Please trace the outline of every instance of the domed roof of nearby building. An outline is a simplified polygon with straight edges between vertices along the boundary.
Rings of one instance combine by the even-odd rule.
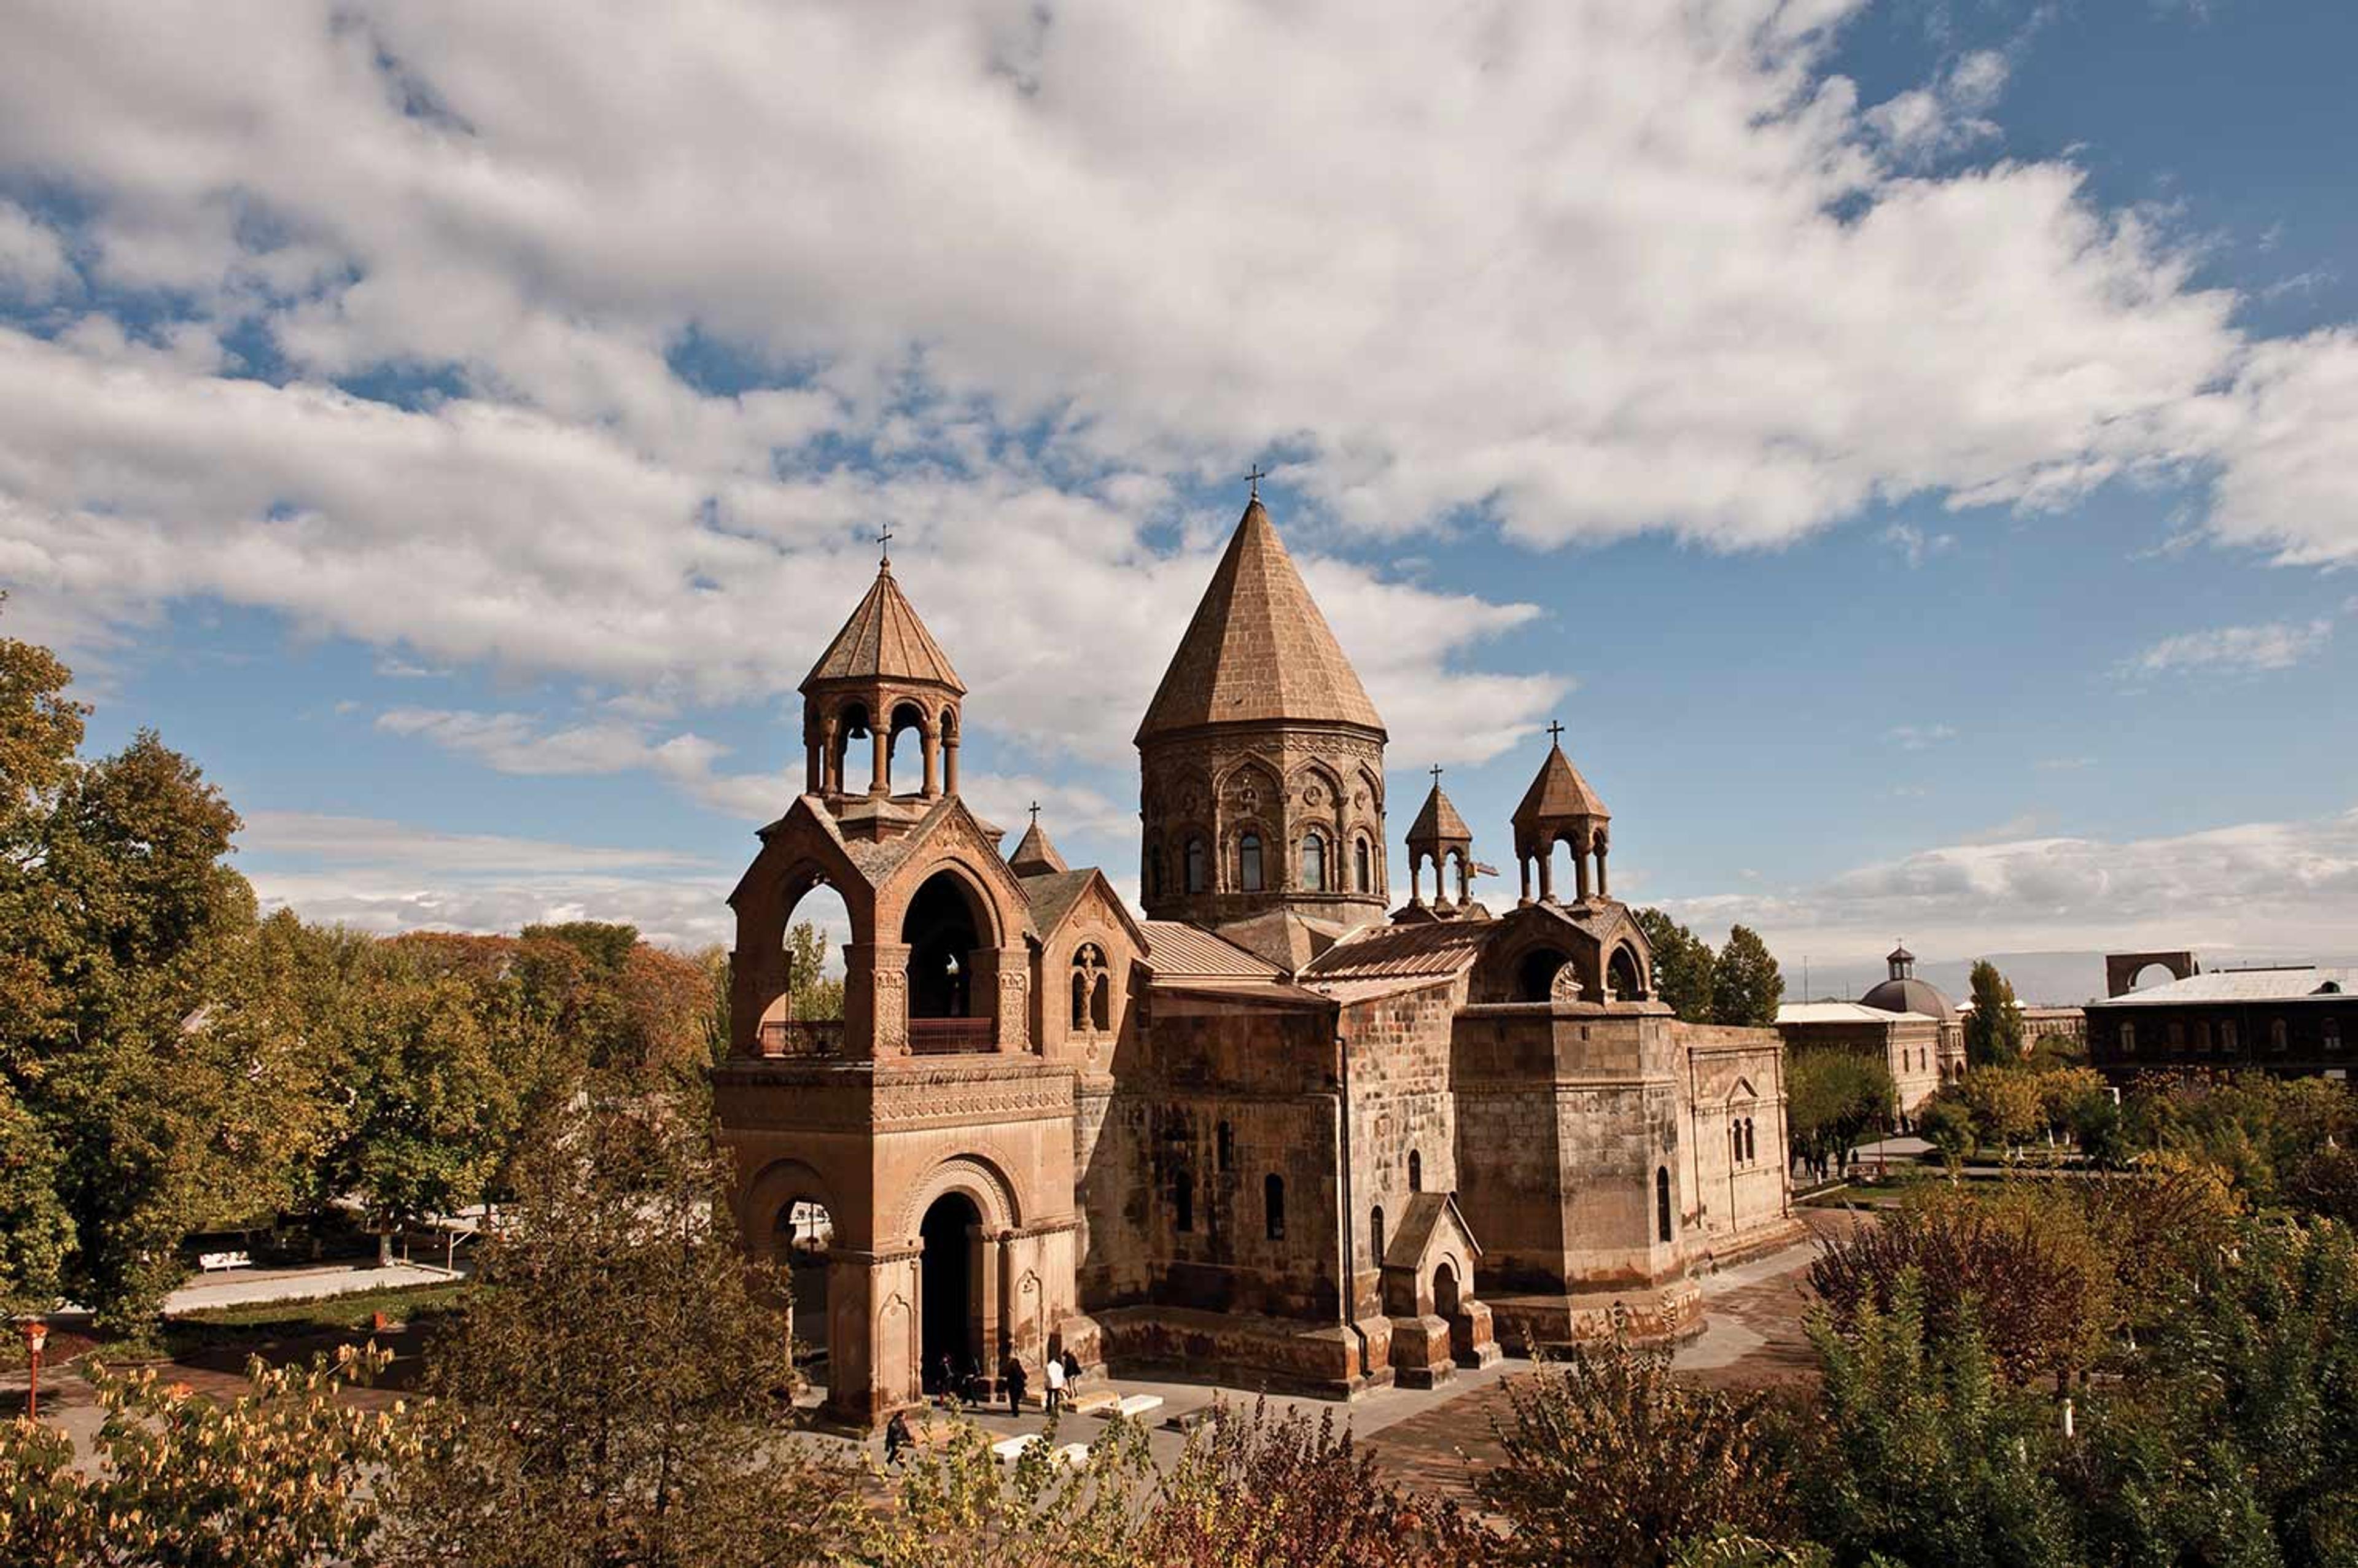
[[[823,681],[871,679],[927,683],[946,687],[963,696],[966,689],[946,657],[896,583],[888,561],[882,563],[876,579],[800,686],[804,694]]]
[[[1274,722],[1340,722],[1382,732],[1382,721],[1287,553],[1264,507],[1257,498],[1248,505],[1136,733],[1140,743],[1160,734],[1215,723]]]
[[[1891,1012],[1915,1012],[1952,1022],[1959,1016],[1950,1000],[1934,985],[1911,976],[1888,979],[1867,990],[1860,1000],[1863,1005]]]

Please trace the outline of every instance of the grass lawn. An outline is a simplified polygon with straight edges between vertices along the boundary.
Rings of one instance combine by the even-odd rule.
[[[175,1352],[198,1346],[243,1345],[371,1328],[380,1312],[390,1321],[420,1325],[463,1311],[474,1287],[465,1281],[447,1283],[383,1288],[317,1299],[209,1308],[175,1315],[163,1325],[164,1338]]]

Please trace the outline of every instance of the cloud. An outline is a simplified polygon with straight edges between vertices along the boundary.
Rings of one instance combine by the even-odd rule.
[[[1922,751],[1954,739],[1957,733],[1953,727],[1944,724],[1925,726],[1910,725],[1896,726],[1888,731],[1889,738],[1896,741],[1901,750],[1912,752]]]
[[[29,300],[42,300],[61,289],[74,276],[60,234],[14,203],[0,199],[0,302],[12,293]]]
[[[2254,625],[2222,627],[2172,635],[2158,642],[2117,666],[2123,676],[2183,672],[2249,673],[2289,668],[2321,652],[2331,637],[2332,622],[2319,618],[2305,623],[2278,622]]]
[[[238,838],[242,865],[265,907],[292,907],[306,918],[381,934],[426,929],[511,933],[531,923],[573,919],[615,920],[635,925],[652,940],[685,948],[729,939],[731,925],[724,899],[733,880],[701,860],[666,849],[588,846],[509,836],[451,833],[384,819],[282,811],[249,813]]]
[[[498,772],[522,775],[604,775],[645,770],[665,779],[691,798],[723,815],[763,822],[782,815],[806,784],[800,768],[767,773],[722,773],[715,765],[730,748],[688,730],[660,739],[642,724],[611,720],[555,729],[533,714],[397,708],[380,713],[375,725],[390,733],[422,738],[444,749],[473,758]]]
[[[2095,765],[2095,758],[2081,755],[2041,759],[2034,764],[2038,770],[2050,772],[2081,771]]]
[[[1907,91],[1866,110],[1861,118],[1895,160],[1904,165],[1920,165],[1998,135],[2000,127],[1985,116],[2002,92],[2011,70],[2004,53],[1985,49],[1962,56],[1929,85]]]
[[[1953,548],[1957,542],[1954,535],[1943,532],[1928,535],[1922,529],[1912,524],[1896,524],[1885,528],[1882,540],[1900,554],[1912,570],[1920,568],[1928,557],[1945,553]]]
[[[2325,818],[2234,825],[2190,834],[2123,840],[2070,837],[2018,838],[1948,845],[1855,869],[1814,886],[1773,893],[1736,892],[1663,903],[1689,924],[1741,922],[1758,926],[1779,950],[1866,954],[1900,929],[1920,950],[1961,953],[2050,949],[2121,950],[2143,946],[2320,954],[2358,948],[2358,808]]]

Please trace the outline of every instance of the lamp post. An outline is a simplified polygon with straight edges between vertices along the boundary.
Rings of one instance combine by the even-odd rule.
[[[22,1330],[28,1348],[30,1375],[27,1411],[28,1419],[38,1420],[38,1379],[48,1331],[46,1324],[37,1318],[24,1324]]]

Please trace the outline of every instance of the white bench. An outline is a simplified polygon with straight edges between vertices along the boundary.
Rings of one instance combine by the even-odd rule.
[[[1164,1400],[1159,1396],[1145,1394],[1134,1394],[1121,1399],[1099,1413],[1134,1418],[1141,1418],[1163,1406]]]
[[[1100,1415],[1113,1408],[1119,1401],[1119,1396],[1110,1390],[1099,1389],[1071,1399],[1066,1402],[1069,1412],[1076,1416]]]
[[[1043,1441],[1040,1433],[1026,1433],[992,1443],[991,1451],[1000,1463],[1011,1463],[1020,1459],[1031,1448]]]
[[[200,1271],[206,1272],[234,1270],[253,1267],[249,1252],[239,1250],[205,1253],[200,1255]]]

